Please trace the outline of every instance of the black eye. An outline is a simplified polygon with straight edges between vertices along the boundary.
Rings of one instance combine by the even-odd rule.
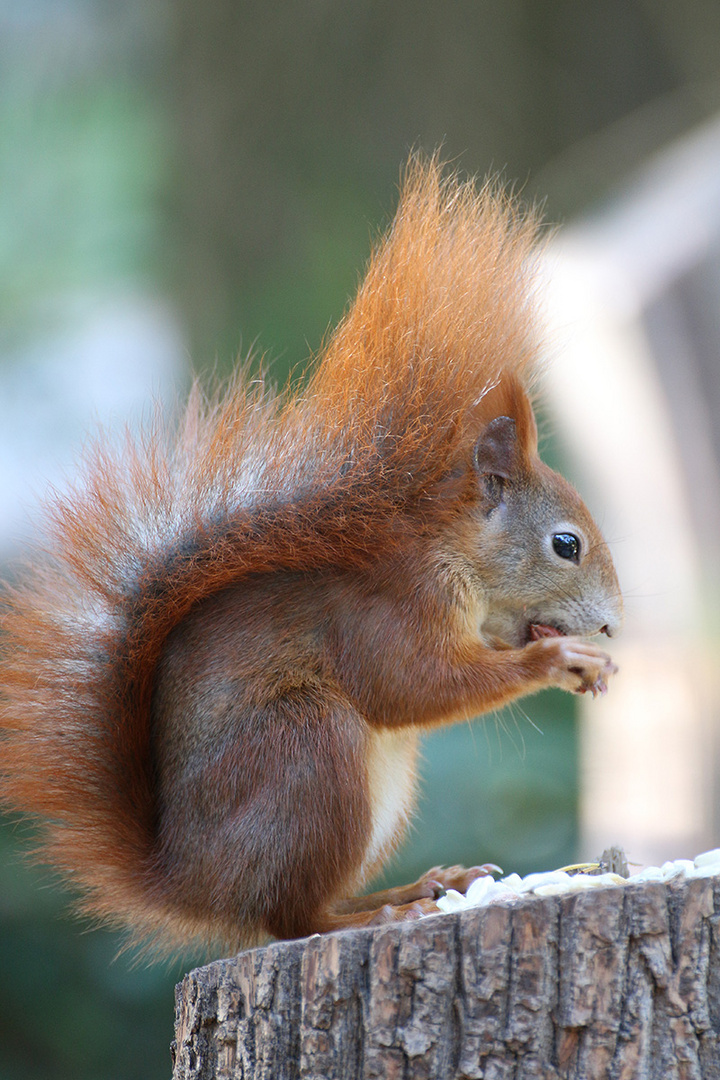
[[[556,554],[561,558],[575,562],[579,562],[580,549],[581,547],[579,538],[573,534],[569,533],[559,533],[552,536],[552,547]]]

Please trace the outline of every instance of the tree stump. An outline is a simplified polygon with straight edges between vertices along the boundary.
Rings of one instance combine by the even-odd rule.
[[[266,946],[191,972],[178,988],[173,1080],[311,1080],[387,1080],[471,1078],[530,1080],[720,1080],[720,877],[679,882],[633,884],[545,898],[527,897],[512,905],[501,904],[367,930],[348,931]]]

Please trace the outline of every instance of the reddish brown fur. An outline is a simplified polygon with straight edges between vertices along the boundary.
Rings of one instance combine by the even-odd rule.
[[[528,395],[535,365],[531,278],[535,225],[499,192],[446,178],[433,161],[410,164],[395,222],[375,253],[355,301],[329,342],[306,389],[280,397],[240,375],[224,397],[207,403],[195,389],[176,433],[157,427],[115,453],[107,446],[96,447],[80,488],[58,502],[52,513],[52,551],[16,590],[7,590],[3,623],[2,801],[46,820],[42,853],[85,892],[84,910],[167,944],[197,936],[235,946],[265,932],[292,935],[376,918],[340,901],[398,841],[412,801],[414,729],[489,709],[525,692],[570,678],[557,641],[540,641],[521,649],[494,649],[478,637],[473,569],[484,498],[472,451],[486,424],[501,415],[516,421],[518,491],[541,490],[536,430]],[[373,770],[392,772],[395,759],[408,762],[403,792],[386,798]],[[424,878],[417,887],[378,897],[378,904],[431,895]],[[601,554],[604,589],[617,590],[608,556]]]

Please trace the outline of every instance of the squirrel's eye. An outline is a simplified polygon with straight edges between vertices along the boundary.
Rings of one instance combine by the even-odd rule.
[[[579,559],[581,545],[578,537],[570,533],[559,533],[552,536],[552,546],[554,551],[560,558],[572,561],[577,563]]]

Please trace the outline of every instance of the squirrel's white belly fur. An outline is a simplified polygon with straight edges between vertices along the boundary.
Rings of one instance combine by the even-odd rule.
[[[368,780],[371,811],[371,834],[361,872],[361,878],[365,879],[376,870],[395,846],[405,827],[414,807],[416,790],[416,763],[418,752],[419,735],[417,731],[404,727],[400,729],[370,729],[368,733]]]

